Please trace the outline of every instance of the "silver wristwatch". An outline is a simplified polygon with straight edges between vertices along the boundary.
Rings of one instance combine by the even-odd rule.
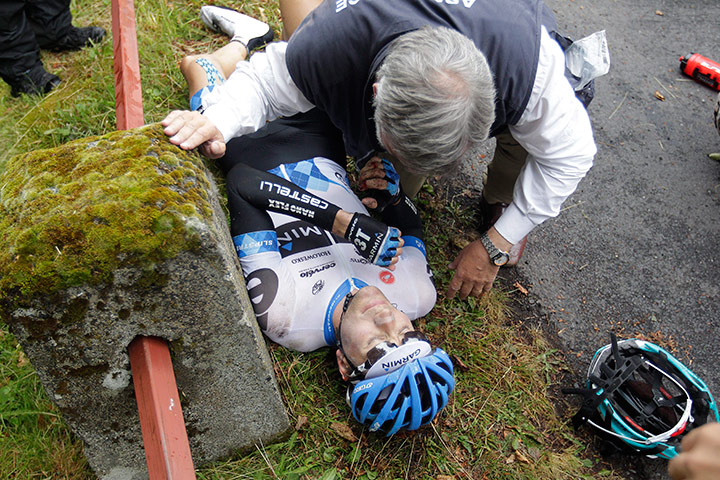
[[[509,259],[509,253],[501,250],[496,247],[489,237],[487,232],[484,232],[480,238],[481,242],[488,253],[492,263],[497,266],[501,266],[507,263]]]

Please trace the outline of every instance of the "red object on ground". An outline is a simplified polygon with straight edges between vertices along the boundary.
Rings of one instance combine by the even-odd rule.
[[[153,480],[192,480],[196,478],[170,356],[168,346],[164,339],[153,337],[137,337],[130,345],[128,350],[129,354],[148,468],[149,478]]]
[[[135,22],[134,0],[112,0],[112,19],[115,89],[117,126],[118,130],[124,130],[139,127],[145,124],[143,109],[140,73]]]
[[[697,53],[692,53],[680,58],[680,67],[682,72],[699,82],[704,84],[716,90],[720,90],[720,64],[717,63]]]
[[[168,346],[165,340],[153,337],[137,337],[128,348],[148,470],[150,480],[192,480],[196,478]],[[145,124],[144,117],[133,0],[112,0],[112,21],[117,129],[124,130],[139,127]]]

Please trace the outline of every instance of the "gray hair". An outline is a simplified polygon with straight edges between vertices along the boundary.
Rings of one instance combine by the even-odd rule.
[[[470,150],[487,138],[495,116],[495,89],[491,71],[483,54],[477,49],[472,41],[455,30],[443,27],[423,27],[399,37],[392,42],[387,56],[377,73],[378,88],[374,99],[376,131],[380,143],[390,150],[407,169],[415,173],[426,174],[436,173],[451,166],[455,166],[470,154]]]

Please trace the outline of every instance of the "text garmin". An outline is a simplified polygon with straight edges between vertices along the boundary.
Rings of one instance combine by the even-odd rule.
[[[412,353],[406,356],[399,359],[387,362],[382,362],[381,367],[386,371],[392,368],[396,368],[402,366],[418,357],[422,351],[419,348]]]

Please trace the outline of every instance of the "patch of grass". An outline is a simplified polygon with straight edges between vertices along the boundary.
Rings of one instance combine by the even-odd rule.
[[[258,445],[255,451],[198,468],[199,479],[443,479],[546,479],[619,478],[585,450],[587,445],[576,438],[565,421],[558,418],[548,393],[563,366],[561,355],[551,349],[540,331],[526,328],[512,317],[513,298],[498,286],[487,299],[462,301],[445,299],[442,293],[451,277],[446,265],[473,236],[470,231],[472,212],[443,194],[438,183],[430,183],[420,195],[419,207],[426,221],[428,250],[439,293],[438,304],[429,316],[418,321],[418,327],[427,332],[433,341],[454,356],[457,385],[448,406],[432,424],[412,433],[402,432],[389,439],[367,432],[354,421],[345,402],[345,387],[339,380],[333,356],[327,350],[304,354],[269,345],[274,367],[295,432],[285,443]],[[47,69],[63,78],[62,86],[46,97],[10,98],[8,86],[0,84],[0,142],[6,146],[0,154],[0,168],[14,154],[58,145],[82,137],[107,133],[116,128],[111,38],[99,45],[74,53],[42,54]],[[47,478],[84,479],[95,478],[82,455],[82,442],[72,435],[47,397],[37,377],[14,336],[3,327],[0,331],[0,478]],[[187,89],[177,66],[183,55],[211,50],[226,43],[226,37],[208,32],[199,20],[200,0],[143,0],[135,2],[146,123],[158,121],[170,110],[187,106]],[[99,24],[111,32],[110,1],[77,0],[73,2],[75,25]],[[241,3],[244,12],[268,21],[279,34],[281,25],[276,1],[252,0]],[[216,3],[237,7],[237,2],[221,1]]]
[[[90,479],[94,477],[82,453],[82,442],[72,435],[69,428],[63,422],[58,411],[47,397],[37,376],[14,336],[3,327],[0,333],[0,478],[12,479],[59,478],[78,480]]]

